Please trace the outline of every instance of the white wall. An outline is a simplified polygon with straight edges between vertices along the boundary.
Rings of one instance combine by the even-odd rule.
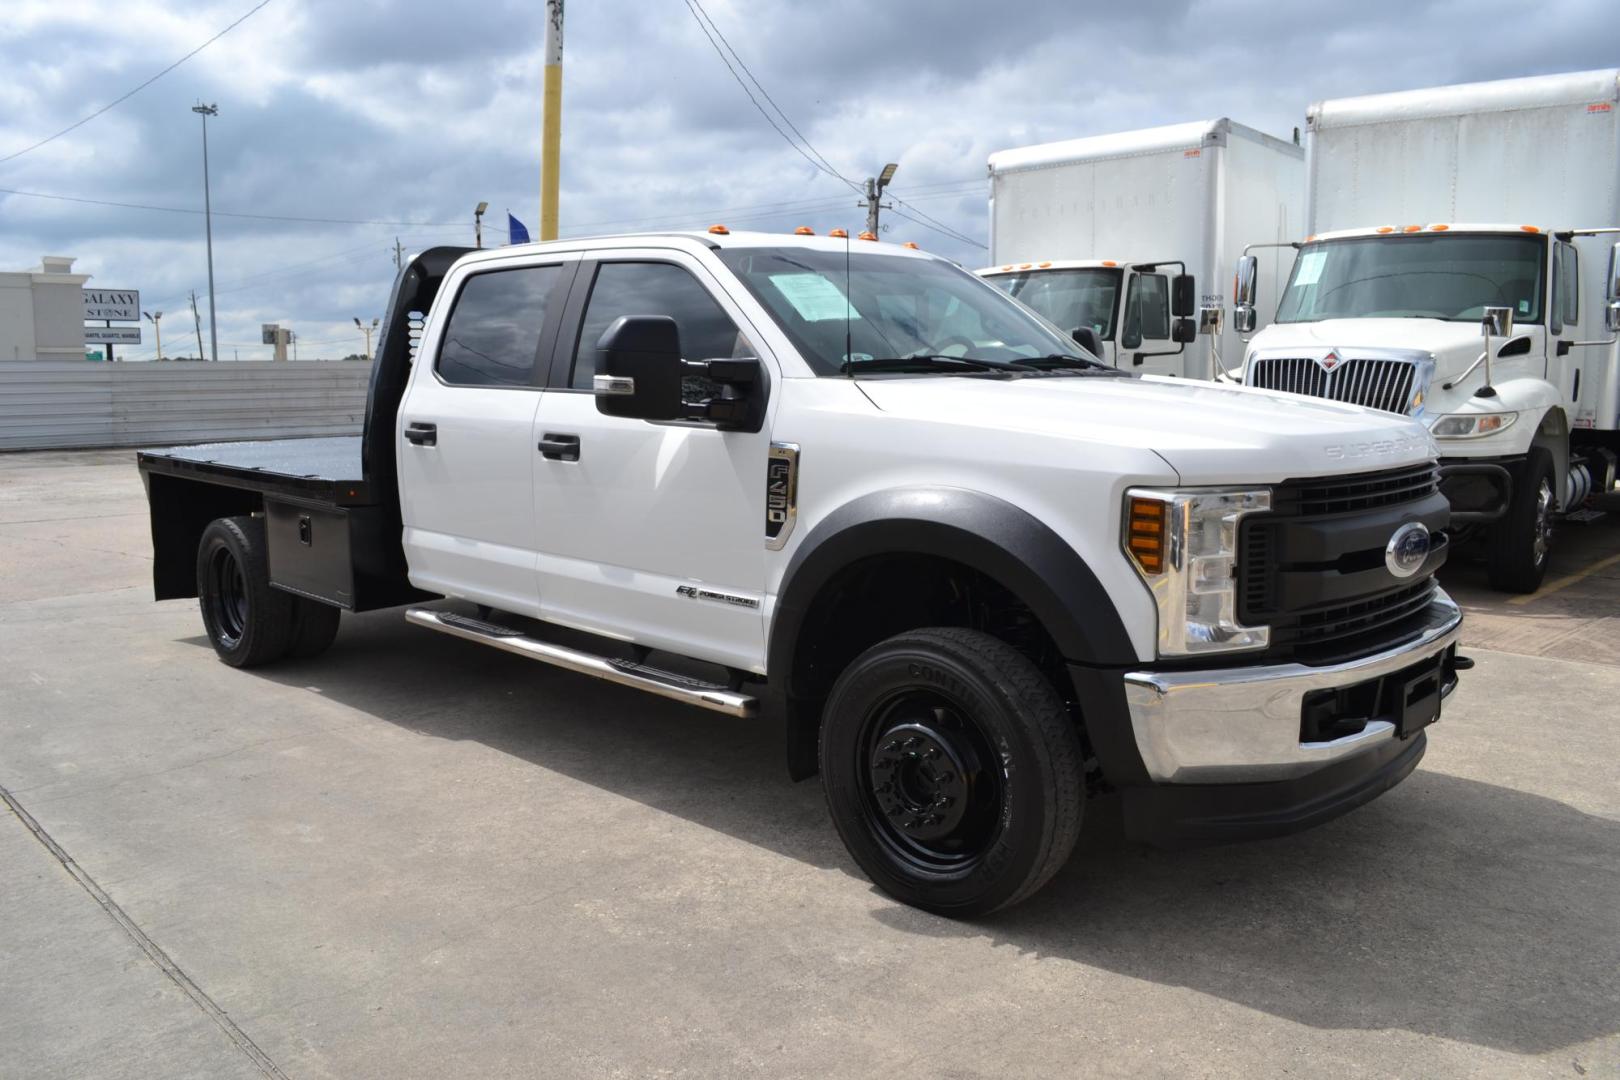
[[[0,362],[51,360],[84,360],[83,284],[89,276],[71,273],[72,258],[45,257],[40,268],[28,271],[0,273]]]
[[[70,362],[0,363],[0,450],[24,449],[157,446],[222,440],[358,434],[363,424],[367,386],[372,365],[369,361],[241,362],[88,363]]]

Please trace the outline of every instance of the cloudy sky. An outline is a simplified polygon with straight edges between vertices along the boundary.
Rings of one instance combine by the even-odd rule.
[[[561,210],[563,235],[727,224],[772,230],[861,225],[853,194],[831,171],[858,181],[891,160],[901,164],[892,189],[914,221],[886,214],[887,239],[909,240],[973,266],[983,262],[986,227],[985,159],[994,149],[1224,115],[1286,138],[1317,99],[1620,64],[1620,26],[1611,0],[1359,0],[1355,3],[1141,0],[1106,5],[1086,0],[700,0],[714,26],[830,170],[816,167],[769,125],[728,71],[686,0],[571,0],[567,15]],[[196,351],[185,295],[195,288],[207,319],[198,100],[219,104],[209,132],[221,359],[266,357],[258,324],[278,321],[298,331],[301,357],[345,355],[362,345],[350,319],[379,315],[392,279],[395,237],[408,249],[472,241],[472,207],[488,200],[486,239],[503,240],[506,208],[537,231],[542,25],[540,0],[273,0],[177,69],[73,132],[0,164],[0,190],[0,211],[0,269],[27,269],[44,254],[76,256],[95,286],[141,289],[144,306],[165,311],[165,352]],[[119,97],[241,17],[258,0],[6,0],[0,31],[0,159],[19,152]]]

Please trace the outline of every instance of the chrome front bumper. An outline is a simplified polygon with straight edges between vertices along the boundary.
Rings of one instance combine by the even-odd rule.
[[[1383,745],[1397,738],[1396,723],[1382,719],[1370,720],[1361,732],[1325,742],[1300,741],[1303,699],[1309,692],[1350,686],[1396,673],[1437,656],[1456,643],[1462,622],[1461,609],[1439,589],[1426,614],[1428,622],[1418,638],[1394,649],[1344,663],[1318,667],[1288,664],[1189,671],[1145,671],[1125,674],[1125,691],[1137,748],[1151,780],[1161,783],[1235,783],[1271,781],[1300,776]]]

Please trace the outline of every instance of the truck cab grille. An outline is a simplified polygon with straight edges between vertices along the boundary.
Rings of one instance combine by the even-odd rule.
[[[1410,407],[1415,381],[1415,366],[1407,360],[1375,358],[1347,358],[1328,368],[1314,359],[1299,357],[1257,357],[1251,363],[1247,381],[1249,385],[1354,404],[1404,415]]]
[[[1446,500],[1439,490],[1437,466],[1430,463],[1348,476],[1288,480],[1274,488],[1272,512],[1251,515],[1243,521],[1238,574],[1239,621],[1272,627],[1267,658],[1311,664],[1333,663],[1393,647],[1423,630],[1425,610],[1437,588],[1433,575],[1443,562],[1447,539],[1441,532],[1450,518]],[[1407,521],[1421,521],[1430,529],[1436,553],[1419,576],[1402,580],[1390,574],[1384,564],[1384,548],[1394,531]]]

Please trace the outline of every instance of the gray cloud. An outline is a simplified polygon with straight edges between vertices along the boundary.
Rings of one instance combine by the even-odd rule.
[[[0,187],[200,209],[201,165],[194,100],[220,103],[209,135],[215,207],[244,213],[442,223],[422,226],[339,226],[215,217],[221,348],[259,357],[257,323],[282,320],[298,329],[309,353],[337,355],[359,348],[349,317],[377,315],[391,281],[394,236],[411,248],[470,240],[472,204],[489,200],[488,235],[503,239],[506,207],[535,229],[538,197],[540,5],[534,2],[434,3],[423,0],[276,0],[228,36],[130,101],[46,148],[0,166]],[[984,158],[998,148],[1225,114],[1285,137],[1313,99],[1614,64],[1620,38],[1606,2],[1553,0],[1528,14],[1520,3],[1373,0],[1337,5],[1157,0],[1127,4],[1033,2],[706,0],[705,7],[772,96],[837,169],[858,180],[891,159],[902,163],[894,191],[954,230],[979,239],[985,234]],[[594,0],[569,9],[563,172],[564,233],[728,223],[772,230],[861,224],[852,192],[807,163],[768,127],[721,64],[681,0]],[[238,16],[248,1],[178,4],[12,0],[0,41],[0,157],[62,127],[134,85]],[[44,253],[77,255],[98,284],[140,288],[149,305],[177,312],[188,289],[206,295],[201,216],[118,209],[0,195],[0,267],[27,267]],[[896,216],[890,234],[975,265],[985,253]],[[176,318],[165,345],[190,328]]]

